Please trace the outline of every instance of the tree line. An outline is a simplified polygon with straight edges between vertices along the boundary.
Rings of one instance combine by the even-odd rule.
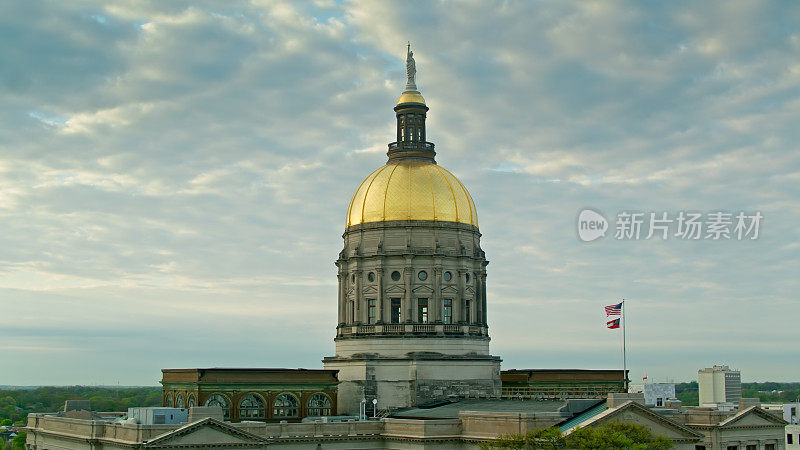
[[[87,386],[69,386],[67,387],[40,387],[33,389],[16,389],[0,391],[0,424],[9,419],[12,423],[25,423],[28,413],[57,412],[63,410],[65,400],[89,400],[92,411],[127,411],[128,407],[147,406],[161,406],[161,387],[126,387],[122,388]]]
[[[787,383],[779,382],[749,382],[747,383],[742,383],[742,397],[747,398],[757,398],[764,403],[784,403],[795,402],[800,396],[800,383],[796,382]],[[699,402],[699,389],[696,381],[685,383],[676,383],[676,396],[684,405],[691,406],[696,406]]]

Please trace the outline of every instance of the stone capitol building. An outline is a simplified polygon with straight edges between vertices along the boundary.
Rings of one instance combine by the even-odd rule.
[[[500,395],[500,358],[490,355],[486,310],[486,257],[480,246],[477,211],[468,190],[454,175],[436,163],[434,145],[426,140],[426,117],[429,109],[415,82],[415,63],[409,47],[407,58],[407,84],[396,105],[396,141],[388,145],[388,162],[365,178],[352,197],[347,213],[343,248],[336,263],[338,270],[338,322],[335,343],[336,355],[324,359],[325,368],[339,371],[338,401],[340,413],[358,413],[360,400],[377,398],[378,409],[406,407],[455,396]]]

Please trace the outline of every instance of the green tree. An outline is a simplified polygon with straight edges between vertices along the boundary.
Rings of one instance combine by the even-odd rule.
[[[21,449],[19,450],[25,449],[26,438],[26,434],[24,431],[20,431],[12,440],[12,447],[14,450]]]
[[[558,449],[562,448],[577,449],[619,449],[642,450],[659,450],[668,449],[673,446],[671,440],[664,436],[658,435],[653,435],[647,427],[637,424],[618,422],[614,422],[600,427],[588,427],[577,429],[564,438],[558,428],[547,428],[534,430],[524,435],[518,434],[510,434],[502,435],[494,442],[481,443],[481,447],[487,449]]]
[[[695,381],[685,383],[680,383],[676,384],[676,395],[677,399],[681,401],[685,405],[689,406],[693,406],[698,405],[699,401],[699,394],[698,383]]]
[[[494,448],[507,449],[556,449],[565,448],[565,440],[562,435],[560,429],[552,427],[550,428],[541,428],[528,432],[524,435],[518,434],[509,434],[501,435],[498,440],[494,442],[482,443],[480,447],[488,449]]]
[[[575,430],[566,438],[568,448],[591,449],[613,449],[658,450],[671,448],[673,444],[667,437],[658,435],[653,435],[648,428],[642,425],[620,422],[614,422],[598,427],[586,427]]]

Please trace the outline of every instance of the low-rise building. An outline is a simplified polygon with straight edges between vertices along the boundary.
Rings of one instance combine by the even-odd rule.
[[[227,447],[285,449],[398,449],[415,448],[438,449],[478,449],[481,443],[494,440],[506,433],[524,433],[535,429],[556,426],[566,435],[581,427],[601,426],[611,422],[636,423],[670,439],[676,450],[780,450],[795,444],[795,435],[787,445],[782,418],[755,405],[734,412],[710,408],[663,408],[647,407],[643,394],[611,393],[607,399],[524,399],[482,398],[464,399],[402,410],[382,419],[339,422],[318,420],[302,423],[251,421],[223,422],[221,408],[190,408],[188,423],[174,424],[138,424],[128,420],[115,419],[109,413],[93,413],[89,419],[78,419],[56,414],[30,414],[28,422],[28,450],[59,448],[84,449],[108,449],[187,447]]]
[[[696,446],[696,450],[778,450],[784,448],[784,429],[787,422],[755,405],[748,408],[733,413],[710,408],[693,408],[685,414],[685,422],[686,426],[703,434],[705,438]]]
[[[800,450],[800,416],[797,415],[800,410],[800,402],[793,402],[791,403],[774,403],[762,405],[765,409],[783,417],[784,420],[788,423],[785,428],[785,442],[787,450]]]
[[[785,434],[786,450],[800,450],[800,425],[794,424],[790,424],[785,427]]]
[[[561,425],[562,432],[568,434],[578,427],[601,426],[611,420],[636,423],[645,426],[655,434],[665,435],[672,440],[676,449],[713,450],[778,450],[784,448],[784,421],[778,416],[762,409],[757,405],[731,410],[707,407],[647,408],[644,404],[645,400],[642,393],[610,394],[606,403],[589,410]],[[674,402],[670,402],[665,406],[670,406]]]
[[[144,425],[163,424],[176,424],[188,422],[188,410],[180,408],[156,407],[136,407],[134,408],[128,408],[127,419],[135,423]]]
[[[285,421],[298,423],[305,417],[328,416],[336,414],[337,384],[337,370],[278,369],[272,368],[193,368],[189,369],[162,369],[162,407],[189,408],[196,406],[219,406],[223,411],[224,419],[235,422],[243,420],[271,422]]]
[[[139,448],[198,447],[227,447],[285,449],[398,449],[416,448],[437,449],[478,449],[481,442],[489,441],[504,433],[516,433],[556,425],[597,404],[603,400],[512,400],[495,398],[491,399],[466,399],[455,402],[448,402],[428,408],[410,408],[394,417],[372,420],[350,420],[346,422],[330,422],[321,420],[302,423],[250,421],[230,422],[208,417],[182,424],[138,424],[128,420],[74,419],[52,414],[29,414],[27,446],[31,450],[66,448],[79,450],[102,448],[106,450]],[[189,418],[195,417],[195,408],[190,408]],[[105,416],[102,412],[95,417]]]
[[[675,400],[676,398],[675,383],[647,383],[643,386],[643,390],[646,405],[658,407],[664,407],[669,400]]]

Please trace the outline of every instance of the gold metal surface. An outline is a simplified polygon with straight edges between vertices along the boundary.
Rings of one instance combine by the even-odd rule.
[[[436,164],[418,161],[401,161],[390,163],[372,172],[361,184],[352,198],[347,215],[347,227],[362,223],[398,220],[423,220],[456,222],[478,226],[477,213],[472,199],[467,190],[453,174]]]
[[[412,102],[425,104],[425,100],[421,94],[417,92],[403,92],[398,101],[397,104],[407,103]]]

